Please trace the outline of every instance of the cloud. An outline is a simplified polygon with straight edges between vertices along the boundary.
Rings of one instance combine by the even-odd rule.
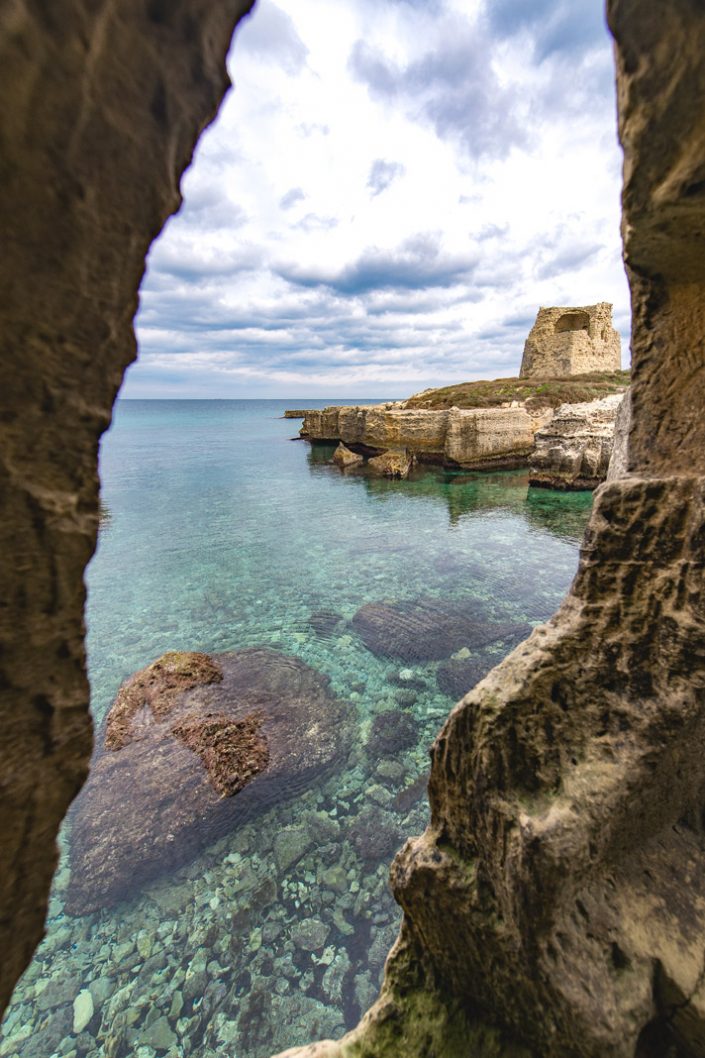
[[[330,230],[338,225],[337,218],[330,216],[322,216],[311,212],[307,214],[298,222],[297,227],[307,232],[327,230]]]
[[[542,262],[536,271],[540,279],[546,279],[576,271],[581,268],[592,258],[601,251],[602,247],[599,243],[568,245]]]
[[[367,183],[367,187],[371,189],[373,197],[385,191],[396,179],[404,174],[405,170],[404,166],[398,163],[386,161],[378,158],[372,164]]]
[[[235,47],[238,56],[244,52],[261,60],[282,66],[289,74],[299,73],[306,62],[308,51],[289,15],[269,0],[258,0],[254,13],[248,16],[240,23],[235,35]]]
[[[201,142],[182,186],[185,203],[151,253],[137,320],[140,359],[129,375],[127,395],[386,397],[471,378],[517,374],[526,335],[541,304],[581,304],[614,300],[617,325],[628,332],[629,306],[619,245],[619,155],[614,130],[611,47],[596,7],[583,0],[478,0],[467,6],[455,0],[337,0],[333,6],[302,0],[286,8],[262,0],[237,35],[230,70],[236,87]]]
[[[399,104],[432,124],[439,136],[455,138],[471,157],[505,157],[513,145],[523,145],[526,141],[526,129],[520,115],[522,109],[521,95],[503,85],[492,67],[490,42],[485,38],[480,26],[456,17],[445,19],[443,36],[433,48],[404,65],[399,64],[361,38],[353,45],[348,64],[354,76],[366,85],[373,98]]]
[[[606,31],[603,4],[590,0],[533,0],[529,3],[524,0],[488,0],[485,10],[491,34],[502,39],[524,33],[530,41],[536,59],[539,63],[555,55],[571,56],[604,46]]]
[[[418,290],[433,287],[448,287],[468,277],[478,261],[472,254],[454,255],[442,251],[439,236],[432,234],[421,234],[405,240],[397,250],[369,247],[355,260],[336,272],[318,268],[307,268],[296,265],[282,266],[278,273],[291,283],[304,287],[325,287],[345,295],[361,295],[372,291],[410,289]]]
[[[239,273],[253,270],[259,267],[262,261],[262,251],[256,247],[245,245],[224,248],[208,247],[196,241],[185,240],[172,242],[160,241],[149,256],[149,277],[175,277],[195,283],[210,277],[231,277]],[[149,286],[150,278],[145,285]]]
[[[297,202],[302,201],[306,198],[306,196],[301,187],[294,187],[284,194],[279,201],[280,209],[287,210],[294,206]]]

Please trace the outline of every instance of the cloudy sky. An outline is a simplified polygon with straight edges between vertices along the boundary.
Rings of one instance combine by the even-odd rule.
[[[400,397],[436,384],[517,374],[524,340],[539,306],[612,301],[627,363],[628,292],[620,257],[619,206],[621,154],[616,140],[612,53],[599,0],[261,0],[254,13],[237,31],[228,64],[235,87],[198,147],[194,164],[183,180],[184,205],[152,249],[137,322],[140,356],[128,375],[124,397]]]

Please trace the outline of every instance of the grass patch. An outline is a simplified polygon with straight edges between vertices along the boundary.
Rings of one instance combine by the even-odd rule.
[[[599,372],[575,376],[541,379],[506,378],[463,383],[426,391],[411,397],[405,403],[405,407],[421,409],[447,409],[454,406],[463,409],[496,407],[514,400],[524,402],[529,410],[538,410],[548,407],[555,408],[564,403],[576,403],[596,400],[612,394],[623,392],[630,383],[630,370],[622,370],[615,372]]]

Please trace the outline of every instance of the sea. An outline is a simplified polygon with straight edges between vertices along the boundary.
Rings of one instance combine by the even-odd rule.
[[[464,671],[486,671],[557,608],[576,571],[579,546],[591,508],[592,494],[529,488],[526,471],[475,472],[434,467],[417,468],[407,482],[380,479],[332,466],[333,445],[312,445],[298,438],[299,421],[283,418],[284,409],[355,401],[296,400],[121,400],[101,447],[102,512],[98,547],[87,573],[87,646],[93,712],[98,732],[122,681],[169,650],[231,653],[259,646],[314,669],[344,706],[348,728],[338,761],[293,794],[267,804],[184,863],[127,892],[119,903],[82,915],[69,915],[64,903],[71,884],[71,816],[60,836],[61,859],[52,890],[46,936],[17,987],[0,1033],[0,1058],[163,1058],[259,1058],[317,1038],[336,1037],[353,1027],[378,994],[384,961],[399,929],[400,913],[389,888],[389,864],[406,837],[422,832],[429,818],[426,791],[430,746],[464,687]],[[443,618],[449,608],[511,635],[437,645],[435,658],[426,658],[419,629],[435,610]],[[385,614],[421,614],[403,642],[361,635],[355,616],[364,606]],[[111,825],[120,833],[120,806]]]

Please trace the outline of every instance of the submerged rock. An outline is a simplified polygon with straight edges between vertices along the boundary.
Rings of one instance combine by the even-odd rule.
[[[450,658],[439,665],[437,672],[437,681],[439,689],[444,693],[456,701],[460,699],[478,683],[497,663],[498,658],[485,656],[471,657],[462,658]]]
[[[73,1007],[73,1033],[77,1034],[83,1031],[92,1019],[94,1012],[94,1005],[92,996],[89,990],[84,990],[80,991],[74,1000]]]
[[[368,753],[374,757],[387,756],[408,749],[416,743],[419,735],[418,726],[411,715],[402,711],[394,710],[385,710],[377,715],[373,720],[367,744]]]
[[[193,858],[207,845],[250,816],[252,812],[298,794],[314,778],[332,767],[347,744],[349,731],[345,705],[330,693],[327,678],[294,658],[263,648],[253,648],[226,655],[168,654],[129,679],[120,690],[108,716],[104,736],[87,782],[72,812],[71,871],[66,910],[80,915],[134,896],[145,883]]]
[[[377,656],[401,659],[405,661],[428,661],[444,659],[464,647],[479,648],[501,640],[510,639],[517,643],[531,631],[530,626],[513,622],[499,622],[488,619],[481,605],[476,602],[453,603],[435,599],[421,599],[391,603],[369,603],[360,608],[352,619],[353,627],[367,648]]]
[[[324,637],[330,635],[343,623],[344,619],[342,615],[334,611],[324,609],[312,613],[309,618],[309,624],[314,633]]]
[[[336,449],[332,458],[333,463],[342,469],[362,464],[364,460],[362,456],[352,451],[341,442]]]

